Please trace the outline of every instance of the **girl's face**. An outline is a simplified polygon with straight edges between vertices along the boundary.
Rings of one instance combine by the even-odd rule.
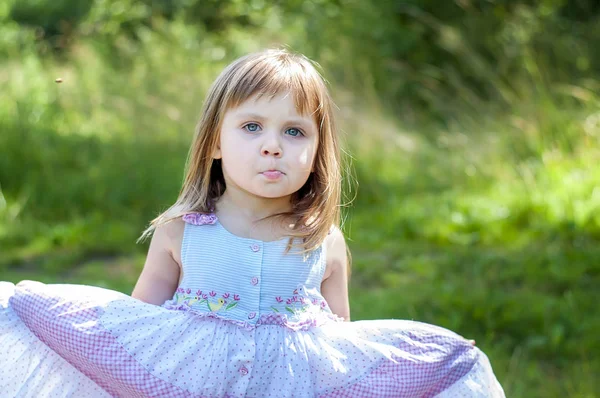
[[[260,97],[256,96],[249,99],[236,108],[230,109],[225,113],[220,134],[220,143],[214,155],[214,159],[222,159],[222,167],[227,189],[239,191],[265,198],[278,198],[289,196],[300,189],[307,180],[312,170],[319,139],[319,130],[313,117],[299,114],[292,95],[283,94],[272,97],[264,95]]]

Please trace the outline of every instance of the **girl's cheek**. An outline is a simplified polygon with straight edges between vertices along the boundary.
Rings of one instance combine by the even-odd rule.
[[[305,149],[299,154],[298,159],[299,166],[303,169],[308,170],[312,170],[312,167],[315,160],[315,156],[314,155],[315,153],[313,149]]]
[[[302,165],[307,165],[309,162],[309,156],[310,152],[308,149],[304,149],[306,150],[302,151],[299,158],[301,166]]]

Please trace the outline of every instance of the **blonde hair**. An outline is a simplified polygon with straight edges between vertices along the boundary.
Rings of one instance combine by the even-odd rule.
[[[220,138],[219,134],[226,111],[236,107],[255,95],[275,96],[284,93],[291,93],[300,114],[313,116],[319,129],[319,140],[313,170],[303,187],[292,195],[292,211],[271,216],[292,216],[295,222],[286,235],[291,237],[286,251],[291,248],[294,236],[302,239],[303,252],[314,250],[322,243],[332,227],[340,227],[341,175],[340,150],[333,114],[334,105],[324,81],[312,61],[300,54],[294,54],[282,49],[272,49],[246,55],[229,64],[217,78],[209,90],[188,156],[183,186],[175,203],[151,222],[140,238],[142,240],[151,234],[155,228],[187,213],[194,212],[208,213],[213,211],[216,202],[226,189],[220,160],[212,159]]]

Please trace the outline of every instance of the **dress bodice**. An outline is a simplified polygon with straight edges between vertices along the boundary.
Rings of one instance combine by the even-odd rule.
[[[282,324],[294,328],[317,325],[319,321],[335,319],[319,290],[326,266],[326,253],[323,245],[307,254],[294,253],[294,249],[285,254],[288,238],[268,242],[236,236],[225,229],[214,214],[191,213],[184,216],[185,225],[181,251],[183,277],[173,298],[162,305],[171,308],[194,311],[201,315],[222,318],[249,327],[265,323]]]

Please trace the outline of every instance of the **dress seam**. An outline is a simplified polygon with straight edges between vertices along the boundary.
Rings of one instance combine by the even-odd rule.
[[[340,386],[327,388],[317,392],[317,397],[320,397],[324,395],[329,394],[338,390],[342,390],[347,388],[361,381],[366,377],[371,374],[371,372],[382,364],[388,358],[380,358],[375,364],[370,367],[361,375],[352,381]]]
[[[83,372],[76,366],[69,361],[40,338],[36,333],[31,330],[27,324],[21,317],[14,309],[10,303],[11,296],[9,297],[9,301],[6,302],[9,304],[5,309],[8,308],[19,320],[28,331],[41,343],[68,364],[78,371],[82,375],[88,379],[96,385],[100,389],[108,395],[112,395],[108,391],[98,384],[95,380],[91,379],[88,375]]]
[[[197,395],[193,392],[189,390],[176,385],[172,381],[168,381],[154,374],[131,353],[112,332],[108,327],[107,328],[102,320],[104,315],[105,309],[102,309],[102,314],[98,314],[98,310],[96,307],[95,311],[97,316],[98,321],[101,325],[103,330],[111,336],[114,340],[129,356],[136,363],[150,376],[155,378],[169,385],[178,389],[183,393],[193,394],[190,396],[195,397],[202,398],[202,395]]]
[[[437,393],[432,397],[437,397],[445,391],[447,390],[466,375],[470,373],[473,369],[475,365],[479,362],[480,352],[477,352],[477,354],[476,358],[471,365],[467,371],[458,379],[453,383]],[[470,347],[474,349],[476,348],[474,347]]]
[[[334,387],[325,389],[317,393],[317,398],[331,393],[336,392],[336,390],[343,390],[361,381],[366,377],[371,374],[372,371],[380,366],[384,362],[385,362],[387,358],[381,358],[376,364],[372,366],[360,376],[351,382],[343,385],[343,386]],[[462,377],[470,372],[478,361],[479,360],[475,360],[470,366],[468,371],[466,371]],[[454,383],[435,394],[434,398],[435,397],[442,393],[453,385]],[[479,352],[477,357],[479,357]]]

